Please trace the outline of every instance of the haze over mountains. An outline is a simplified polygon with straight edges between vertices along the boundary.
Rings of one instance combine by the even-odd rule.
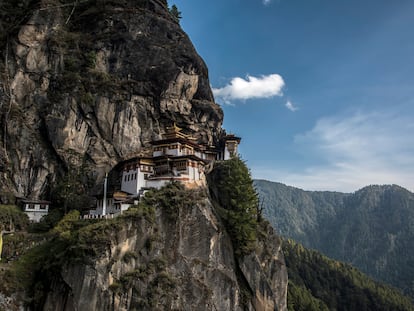
[[[332,258],[349,263],[371,276],[399,288],[412,297],[414,296],[414,249],[413,245],[414,231],[414,194],[398,185],[368,186],[353,193],[347,193],[316,191],[306,191],[279,183],[256,179],[255,184],[261,199],[264,215],[279,232],[282,236],[294,239],[309,248],[316,249]]]

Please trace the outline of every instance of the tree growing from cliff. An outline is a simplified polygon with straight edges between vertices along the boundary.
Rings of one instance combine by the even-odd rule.
[[[181,13],[178,9],[176,5],[171,5],[173,6],[169,9],[170,13],[176,22],[180,22],[178,21],[182,18]]]
[[[89,191],[92,186],[91,180],[88,177],[88,168],[83,164],[81,167],[70,167],[66,175],[60,178],[52,190],[52,201],[55,207],[59,207],[65,214],[70,211],[75,209],[80,211],[89,209],[92,205],[91,198],[89,194]]]
[[[226,223],[226,227],[232,239],[234,246],[236,255],[246,255],[254,249],[256,239],[257,227],[257,212],[259,203],[257,194],[253,186],[251,175],[245,163],[238,157],[234,157],[226,161],[218,162],[210,175],[210,180],[209,184],[216,201],[220,204],[219,211],[221,216]]]

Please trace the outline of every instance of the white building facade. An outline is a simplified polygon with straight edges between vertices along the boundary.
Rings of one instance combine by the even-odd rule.
[[[23,211],[26,213],[29,218],[30,222],[39,222],[44,215],[45,217],[48,213],[50,202],[48,201],[26,200],[22,200],[21,202],[23,207]]]

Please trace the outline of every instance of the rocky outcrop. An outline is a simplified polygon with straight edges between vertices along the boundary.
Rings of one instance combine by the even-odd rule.
[[[16,297],[19,296],[15,294],[10,296],[0,293],[0,310],[17,311],[23,311],[25,310],[23,301],[22,301],[21,297]]]
[[[159,137],[174,122],[203,143],[214,144],[220,135],[223,115],[219,106],[215,104],[209,84],[207,67],[196,52],[189,39],[168,11],[165,1],[155,0],[127,1],[75,1],[31,1],[20,26],[1,38],[0,83],[0,115],[2,122],[0,131],[2,142],[0,149],[0,181],[2,190],[35,198],[45,196],[54,184],[57,177],[74,168],[84,167],[90,178],[96,182],[107,171],[120,161],[144,151],[150,141]],[[28,5],[28,1],[23,1],[20,6]]]
[[[287,295],[288,278],[284,258],[281,249],[282,241],[274,232],[270,225],[261,224],[266,228],[265,239],[258,239],[256,251],[242,258],[238,261],[241,272],[246,279],[252,293],[252,302],[253,310],[259,311],[282,310],[286,310],[286,299],[279,299]]]
[[[244,310],[269,311],[286,309],[287,274],[281,249],[281,242],[270,229],[258,244],[256,251],[243,258],[235,258],[231,241],[222,223],[217,217],[209,200],[205,198],[200,198],[189,204],[181,204],[181,208],[177,211],[158,208],[153,219],[144,218],[126,219],[119,221],[117,226],[112,225],[103,230],[96,229],[95,234],[107,235],[111,237],[101,254],[89,264],[69,264],[65,266],[60,279],[53,284],[52,289],[47,295],[43,310],[186,310],[190,311],[203,310],[219,311]]]

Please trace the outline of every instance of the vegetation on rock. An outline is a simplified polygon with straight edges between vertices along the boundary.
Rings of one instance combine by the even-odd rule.
[[[62,177],[58,181],[51,189],[51,195],[54,208],[59,209],[64,214],[65,214],[72,210],[77,210],[81,212],[87,211],[93,207],[93,201],[89,193],[94,185],[92,180],[89,177],[91,169],[87,167],[85,167],[85,163],[80,167],[69,167],[67,173]]]
[[[172,183],[159,190],[150,190],[139,204],[130,208],[120,216],[113,219],[103,220],[79,220],[79,211],[73,210],[64,216],[50,232],[48,240],[25,253],[16,261],[12,263],[11,269],[2,272],[1,276],[4,281],[0,288],[0,292],[9,293],[25,290],[28,297],[28,303],[35,309],[43,305],[45,296],[54,282],[58,281],[63,268],[78,264],[91,265],[96,259],[109,251],[112,241],[121,229],[125,229],[130,223],[141,222],[145,223],[156,232],[155,215],[156,209],[161,209],[168,217],[168,222],[175,222],[180,210],[192,206],[197,202],[206,198],[206,193],[202,190],[188,191],[179,183]],[[161,257],[143,265],[136,271],[125,274],[111,285],[111,291],[117,295],[125,294],[130,289],[138,290],[143,283],[149,286],[146,293],[137,296],[142,297],[134,302],[136,306],[150,308],[157,304],[157,299],[166,294],[174,288],[175,282],[166,270]],[[138,259],[139,254],[128,252],[120,260],[127,262]],[[157,236],[150,236],[144,246],[147,251],[151,252]]]
[[[4,230],[5,231],[12,231],[16,230],[19,231],[27,229],[29,222],[28,216],[17,207],[13,205],[0,205],[0,231]]]
[[[234,157],[229,160],[216,162],[215,166],[209,177],[209,186],[214,197],[218,204],[217,209],[224,222],[232,240],[236,255],[245,255],[251,252],[255,246],[257,231],[258,207],[258,197],[253,185],[250,173],[245,163],[238,157]]]
[[[178,21],[182,18],[181,13],[178,9],[176,5],[175,4],[169,9],[170,13],[176,22],[180,22]]]

